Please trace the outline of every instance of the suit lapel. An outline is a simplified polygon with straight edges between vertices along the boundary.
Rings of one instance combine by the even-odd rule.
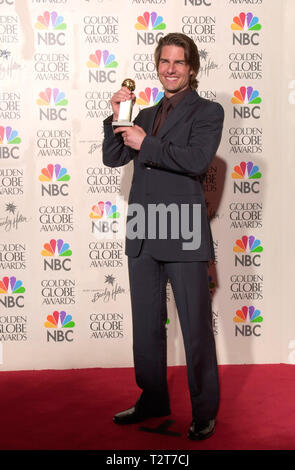
[[[152,134],[155,118],[162,100],[160,100],[157,104],[147,109],[148,112],[144,113],[143,116],[144,119],[141,125],[144,129],[147,134],[150,135]]]
[[[157,136],[161,138],[165,136],[170,130],[172,128],[176,125],[180,124],[184,118],[190,107],[190,106],[195,104],[199,101],[200,97],[199,97],[198,93],[192,90],[192,92],[185,96],[175,108],[168,116],[167,119],[159,131]]]
[[[153,106],[152,109],[152,114],[150,119],[150,123],[148,131],[148,134],[152,134],[154,123],[158,110],[162,101],[162,98],[157,105]]]

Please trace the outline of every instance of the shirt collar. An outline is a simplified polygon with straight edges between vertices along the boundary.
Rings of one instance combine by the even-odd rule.
[[[171,103],[173,110],[179,102],[187,95],[193,90],[189,87],[184,90],[176,94],[169,98],[168,99],[165,95],[163,99],[163,100],[168,101]]]

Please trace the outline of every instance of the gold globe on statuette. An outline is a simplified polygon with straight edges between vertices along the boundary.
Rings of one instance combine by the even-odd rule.
[[[113,127],[124,126],[133,126],[133,122],[131,120],[133,104],[131,99],[120,103],[119,111],[118,120],[112,122]],[[132,93],[135,89],[135,84],[134,80],[128,78],[123,81],[121,85],[123,87],[127,87]]]

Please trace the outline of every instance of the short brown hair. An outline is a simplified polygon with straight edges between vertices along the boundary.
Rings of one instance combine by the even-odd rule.
[[[198,85],[198,81],[196,78],[199,71],[200,65],[200,59],[198,50],[197,46],[193,40],[185,34],[179,33],[170,33],[165,36],[161,37],[155,50],[154,56],[157,70],[158,70],[162,47],[170,45],[181,47],[184,49],[184,54],[186,62],[190,67],[193,72],[191,76],[190,85],[192,89],[197,89]]]

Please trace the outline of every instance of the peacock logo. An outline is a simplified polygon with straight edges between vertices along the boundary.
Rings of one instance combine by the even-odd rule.
[[[238,15],[240,16],[236,16],[233,18],[233,22],[231,25],[231,29],[234,31],[260,31],[262,27],[257,16],[255,16],[250,12],[246,14],[246,13],[243,12]]]
[[[58,30],[64,30],[68,27],[64,21],[64,17],[59,15],[56,11],[51,12],[47,11],[46,10],[43,14],[37,17],[37,21],[35,24],[35,28],[39,30],[48,30],[50,29],[55,31]]]
[[[250,161],[246,163],[244,161],[239,164],[241,165],[236,165],[232,174],[232,178],[235,179],[260,179],[262,176],[258,166],[253,164],[254,163]]]
[[[54,164],[48,164],[47,167],[43,168],[39,177],[39,180],[43,182],[60,182],[69,181],[71,176],[67,173],[67,169],[58,164],[52,165]]]
[[[249,323],[260,323],[263,321],[263,317],[261,315],[261,311],[253,306],[247,307],[248,306],[243,306],[242,308],[237,310],[235,316],[233,320],[236,323],[244,323],[248,322]]]
[[[108,52],[110,51],[107,50],[96,50],[94,54],[90,54],[89,59],[87,62],[87,67],[90,68],[116,68],[118,67],[118,63],[115,59],[115,55]]]
[[[137,17],[137,22],[135,25],[135,29],[138,30],[146,30],[155,31],[162,30],[166,29],[166,25],[163,20],[163,17],[158,15],[156,12],[148,13],[150,12],[144,12],[142,16]]]
[[[258,90],[254,90],[253,87],[249,86],[248,87],[242,86],[239,90],[235,90],[233,94],[234,95],[230,101],[234,104],[246,105],[247,104],[260,104],[262,100],[259,96],[259,92]]]
[[[244,236],[240,239],[236,240],[235,245],[232,250],[236,253],[260,253],[263,251],[263,247],[261,245],[261,241],[257,239],[253,236]]]
[[[17,280],[16,277],[12,276],[8,277],[7,275],[0,280],[0,294],[8,295],[25,293],[25,289],[21,280]]]
[[[46,88],[45,91],[39,93],[39,97],[37,100],[37,104],[40,106],[66,106],[68,105],[68,101],[65,96],[65,93],[61,91],[57,88]]]
[[[11,126],[0,126],[0,145],[6,144],[11,145],[20,144],[21,140],[19,136],[18,137],[18,132],[17,130],[13,130]]]
[[[72,250],[70,250],[70,246],[67,242],[66,244],[62,239],[51,239],[49,243],[45,243],[41,252],[42,257],[51,257],[56,256],[67,257],[72,256]]]
[[[120,213],[117,210],[117,206],[112,204],[109,200],[105,202],[101,201],[96,205],[92,206],[92,210],[89,216],[93,219],[101,219],[104,217],[108,219],[116,219],[120,217]]]
[[[75,323],[72,319],[72,316],[68,314],[64,311],[58,312],[59,311],[54,311],[52,315],[48,315],[46,321],[43,325],[47,328],[71,328],[75,327]]]
[[[164,94],[161,90],[160,92],[157,87],[152,88],[148,87],[143,91],[139,92],[136,102],[139,106],[152,106],[158,104],[161,99],[163,98]]]

